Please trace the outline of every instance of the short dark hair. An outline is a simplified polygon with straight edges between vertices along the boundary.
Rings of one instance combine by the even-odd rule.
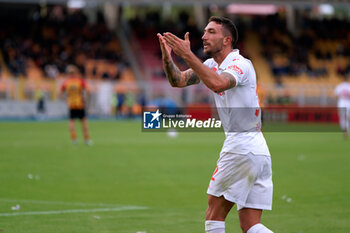
[[[231,19],[225,17],[217,16],[211,16],[208,21],[208,22],[212,22],[213,21],[217,23],[217,24],[221,24],[223,27],[225,29],[230,32],[232,38],[231,47],[234,48],[235,48],[236,45],[238,40],[238,31],[235,25],[232,21]]]
[[[72,64],[68,65],[66,69],[66,73],[71,74],[79,74],[80,72],[79,68],[76,66]]]

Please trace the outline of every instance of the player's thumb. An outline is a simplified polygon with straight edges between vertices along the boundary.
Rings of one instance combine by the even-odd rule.
[[[185,36],[184,37],[186,41],[189,41],[189,32],[186,32]]]

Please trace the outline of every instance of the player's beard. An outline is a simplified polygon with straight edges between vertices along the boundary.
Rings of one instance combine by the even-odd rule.
[[[217,54],[221,52],[223,47],[223,43],[222,42],[224,41],[221,41],[217,43],[216,42],[215,47],[213,47],[207,50],[203,50],[204,54],[209,55],[207,56],[213,57]]]

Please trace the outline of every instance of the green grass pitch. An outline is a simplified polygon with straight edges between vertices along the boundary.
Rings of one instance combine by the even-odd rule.
[[[180,133],[177,138],[169,138],[166,133],[149,133],[141,132],[141,123],[136,121],[90,121],[89,125],[94,145],[90,147],[84,145],[79,134],[80,144],[72,146],[69,139],[67,122],[0,122],[0,232],[11,233],[135,233],[139,232],[156,233],[204,233],[204,217],[207,204],[206,190],[224,139],[223,133]],[[266,211],[263,215],[263,223],[277,233],[343,233],[350,232],[350,200],[350,140],[345,141],[340,133],[285,133],[271,132],[265,134],[272,156],[274,191],[273,211]],[[227,218],[226,232],[241,233],[235,208]],[[20,209],[12,211],[18,204]]]

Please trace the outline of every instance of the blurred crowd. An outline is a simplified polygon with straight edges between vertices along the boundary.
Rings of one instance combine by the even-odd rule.
[[[326,63],[332,63],[337,57],[345,58],[345,62],[338,62],[335,67],[336,73],[340,76],[350,76],[350,31],[347,29],[350,28],[350,24],[347,20],[329,19],[315,19],[308,17],[296,20],[301,23],[294,35],[287,30],[286,18],[276,14],[272,16],[254,18],[253,26],[258,33],[263,47],[263,54],[270,66],[272,72],[278,84],[280,76],[296,76],[304,74],[312,78],[326,77],[330,71]]]
[[[55,78],[60,74],[64,73],[68,64],[76,64],[84,76],[87,76],[86,63],[89,60],[102,60],[116,67],[117,72],[110,72],[107,70],[98,70],[98,63],[93,64],[90,71],[89,76],[101,78],[118,79],[123,68],[127,64],[123,58],[120,46],[116,35],[107,28],[102,14],[97,12],[96,22],[91,23],[86,16],[81,10],[69,10],[65,7],[61,6],[54,6],[47,8],[48,12],[43,16],[39,8],[27,12],[27,19],[18,20],[18,15],[7,16],[6,20],[0,20],[0,48],[3,57],[3,61],[7,66],[10,73],[14,76],[27,76],[28,69],[34,66],[39,67],[43,73],[43,77]]]
[[[44,78],[55,79],[65,73],[67,65],[74,64],[78,67],[85,78],[92,80],[119,80],[127,72],[135,84],[134,76],[125,58],[116,33],[108,29],[102,12],[95,8],[94,20],[82,10],[70,9],[64,6],[56,5],[47,6],[45,13],[40,6],[32,6],[18,11],[17,6],[7,13],[8,9],[0,6],[0,75],[2,67],[6,66],[11,77],[31,77],[31,71],[34,66]],[[288,30],[285,12],[281,11],[275,15],[265,16],[228,16],[233,18],[239,31],[239,40],[237,46],[243,56],[250,58],[248,37],[255,34],[261,49],[261,59],[267,62],[277,87],[283,87],[284,78],[297,77],[301,75],[316,79],[328,77],[335,74],[339,77],[350,76],[350,22],[345,19],[341,20],[334,18],[314,18],[303,12],[296,21],[296,30],[292,32]],[[169,31],[183,39],[186,32],[190,32],[191,49],[200,59],[205,60],[202,42],[203,28],[199,27],[194,15],[190,11],[177,9],[173,12],[166,14],[159,8],[139,12],[135,10],[134,17],[128,17],[126,34],[134,51],[135,58],[139,60],[143,81],[149,82],[147,72],[142,72],[147,68],[151,73],[151,81],[166,80],[161,61],[161,52],[156,34]],[[138,112],[130,110],[133,102],[137,103],[141,106],[145,105],[146,100],[141,86],[130,91],[129,87],[119,86],[113,88],[118,113],[124,105],[129,107],[124,112]],[[174,60],[181,70],[188,68],[185,62],[178,56],[174,56]],[[157,85],[151,85],[156,89],[149,90],[148,96],[157,95]],[[197,102],[208,102],[207,93]],[[186,92],[183,92],[182,102],[186,102]],[[158,88],[160,93],[164,94],[164,88]],[[282,102],[288,102],[290,98],[285,98]],[[197,93],[196,97],[202,96]]]

